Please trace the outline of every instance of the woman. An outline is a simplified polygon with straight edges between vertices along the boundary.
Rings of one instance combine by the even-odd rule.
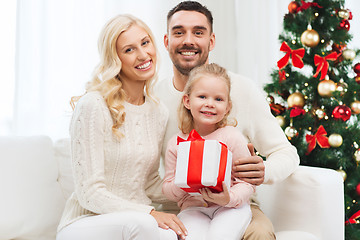
[[[152,201],[157,202],[167,201],[161,193],[161,180],[158,173],[160,151],[167,119],[167,111],[163,105],[154,101],[150,94],[156,74],[157,54],[153,35],[148,27],[140,20],[130,15],[119,15],[110,20],[104,27],[100,35],[98,44],[100,55],[100,63],[94,72],[93,79],[88,84],[86,94],[81,97],[74,111],[70,126],[73,170],[75,183],[75,191],[68,200],[58,228],[57,240],[94,239],[110,240],[127,239],[177,239],[177,235],[184,239],[186,231],[185,227],[175,215],[159,212],[150,205]]]

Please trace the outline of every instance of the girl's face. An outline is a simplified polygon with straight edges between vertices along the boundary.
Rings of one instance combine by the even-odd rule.
[[[228,87],[226,83],[223,79],[210,75],[204,75],[199,78],[194,84],[191,91],[190,95],[184,95],[183,99],[184,105],[187,109],[189,109],[193,117],[195,129],[200,135],[205,136],[216,130],[217,128],[216,124],[220,122],[228,112],[230,109],[229,95],[229,91]]]
[[[145,81],[151,79],[154,75],[156,71],[156,51],[152,41],[148,33],[144,29],[137,25],[134,25],[119,35],[116,43],[117,53],[122,63],[122,66],[120,74],[122,81]]]

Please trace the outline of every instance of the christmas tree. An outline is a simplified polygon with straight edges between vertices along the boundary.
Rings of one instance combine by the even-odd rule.
[[[284,54],[271,74],[272,82],[265,85],[264,89],[268,94],[267,98],[273,114],[275,115],[289,140],[298,150],[302,165],[330,168],[338,171],[343,176],[344,182],[345,215],[344,219],[346,240],[360,239],[360,166],[360,105],[360,64],[358,58],[360,51],[347,47],[353,37],[349,32],[352,13],[345,5],[345,0],[316,0],[308,2],[298,0],[290,2],[288,8],[289,12],[285,14],[283,22],[284,31],[279,35],[281,46],[280,50]]]

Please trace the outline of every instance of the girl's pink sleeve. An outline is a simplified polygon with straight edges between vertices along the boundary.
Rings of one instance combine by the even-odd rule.
[[[255,192],[255,186],[253,185],[238,179],[232,176],[230,191],[229,190],[230,196],[230,200],[226,207],[238,207],[246,203],[250,203],[250,198]],[[231,128],[228,128],[226,134],[228,138],[227,144],[233,156],[233,161],[242,158],[247,157],[251,155],[248,149],[246,139],[241,132],[237,129],[231,131]]]

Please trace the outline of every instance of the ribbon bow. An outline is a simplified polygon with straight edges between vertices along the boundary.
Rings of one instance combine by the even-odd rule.
[[[177,145],[181,142],[189,141],[200,140],[204,140],[200,135],[194,128],[189,134],[188,138],[186,140],[178,136],[177,139]]]
[[[320,80],[324,79],[327,74],[327,73],[329,66],[329,62],[328,64],[327,60],[335,61],[337,59],[338,55],[336,52],[333,52],[324,57],[318,56],[320,55],[315,54],[314,59],[315,66],[317,66],[317,68],[316,72],[313,76],[313,77],[317,77],[321,70],[321,75]]]
[[[357,223],[356,219],[360,217],[360,211],[358,211],[354,214],[346,221],[345,222],[346,225],[350,224],[354,224]]]
[[[306,113],[304,109],[297,107],[293,107],[295,108],[292,108],[290,113],[290,117],[294,117],[298,116],[303,115]]]
[[[296,9],[296,12],[300,12],[305,10],[311,7],[316,7],[321,8],[323,7],[318,4],[319,3],[310,2],[306,2],[302,0],[301,1],[301,6]]]
[[[285,67],[288,63],[291,55],[292,61],[292,63],[294,67],[302,68],[304,65],[302,58],[303,58],[305,54],[305,50],[304,48],[300,48],[295,50],[293,50],[288,46],[286,42],[283,42],[280,48],[280,51],[286,52],[286,55],[277,62],[277,66],[281,69]]]
[[[330,145],[326,136],[327,133],[322,125],[320,125],[315,135],[311,135],[307,134],[306,137],[306,141],[309,143],[308,148],[307,154],[308,154],[316,147],[316,143],[318,143],[321,148],[330,148]]]
[[[278,75],[279,73],[279,83],[280,83],[285,80],[286,80],[286,72],[283,70],[279,70]]]

